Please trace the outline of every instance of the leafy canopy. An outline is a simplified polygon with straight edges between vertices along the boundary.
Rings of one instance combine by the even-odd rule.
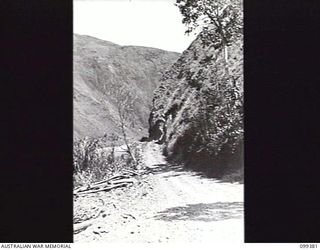
[[[201,31],[200,37],[205,46],[212,45],[215,47],[226,46],[231,45],[229,44],[240,36],[241,36],[243,28],[243,15],[242,0],[177,0],[175,5],[178,7],[183,17],[182,21],[187,27],[186,34],[193,32],[197,32]]]

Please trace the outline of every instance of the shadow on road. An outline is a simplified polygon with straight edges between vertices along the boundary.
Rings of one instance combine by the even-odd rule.
[[[188,220],[197,221],[202,221],[206,222],[223,220],[230,219],[242,218],[243,214],[243,202],[218,202],[216,203],[208,203],[188,204],[185,206],[180,206],[169,208],[163,211],[156,213],[158,214],[153,217],[158,220],[168,221],[179,220],[184,221]]]
[[[217,177],[211,176],[203,172],[190,169],[186,168],[184,168],[180,165],[164,164],[154,164],[151,169],[149,167],[147,173],[157,174],[161,174],[170,173],[167,175],[163,176],[163,178],[168,178],[180,176],[186,174],[187,172],[189,176],[194,176],[202,178],[215,180],[216,182],[225,183],[230,183],[230,181],[224,180],[221,179]],[[176,173],[171,173],[174,171]]]
[[[175,165],[177,166],[166,164],[154,164],[153,167],[148,169],[150,173],[156,174],[161,173],[165,173],[171,171],[175,171],[179,172],[183,171],[183,168],[181,166]]]
[[[155,174],[170,173],[168,176],[164,176],[164,178],[168,178],[186,174],[187,173],[191,176],[207,177],[203,174],[204,173],[193,171],[188,169],[184,169],[181,165],[161,164],[155,164],[154,163],[153,168],[149,168],[149,173]],[[173,170],[176,173],[172,173]]]

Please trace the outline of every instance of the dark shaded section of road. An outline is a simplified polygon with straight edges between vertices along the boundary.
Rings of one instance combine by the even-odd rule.
[[[243,213],[243,202],[218,202],[216,203],[206,203],[188,204],[185,206],[180,206],[169,208],[165,210],[158,213],[154,218],[158,220],[171,221],[177,220],[181,220],[186,221],[184,220],[202,221],[206,222],[223,220],[241,218]]]

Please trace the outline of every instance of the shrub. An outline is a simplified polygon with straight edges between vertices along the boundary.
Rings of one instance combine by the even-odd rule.
[[[91,138],[87,137],[74,142],[73,153],[74,179],[74,186],[85,185],[108,178],[116,174],[121,173],[127,170],[137,169],[137,163],[126,153],[118,153],[115,149],[120,146],[119,138],[113,135],[111,136],[105,136],[101,138]],[[134,156],[138,159],[138,164],[141,164],[141,154],[137,142],[131,145]]]

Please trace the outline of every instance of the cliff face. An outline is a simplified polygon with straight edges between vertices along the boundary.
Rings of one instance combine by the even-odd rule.
[[[182,163],[187,167],[203,171],[212,176],[220,177],[233,172],[241,172],[243,156],[242,144],[243,140],[242,117],[243,91],[243,62],[242,39],[236,41],[228,47],[228,61],[224,60],[223,49],[202,45],[200,38],[197,38],[164,75],[161,81],[161,85],[157,88],[154,94],[152,111],[149,118],[149,138],[165,145],[165,153],[169,159]]]
[[[148,118],[150,111],[150,105],[154,89],[159,85],[159,81],[162,73],[175,62],[179,55],[178,53],[165,51],[158,49],[134,46],[120,46],[112,43],[87,36],[78,35],[74,35],[74,94],[73,98],[74,110],[74,138],[78,139],[85,136],[98,137],[103,135],[112,133],[119,134],[120,132],[118,121],[117,100],[123,98],[128,94],[135,97],[133,104],[133,114],[128,131],[129,137],[139,138],[147,133],[148,123]]]

